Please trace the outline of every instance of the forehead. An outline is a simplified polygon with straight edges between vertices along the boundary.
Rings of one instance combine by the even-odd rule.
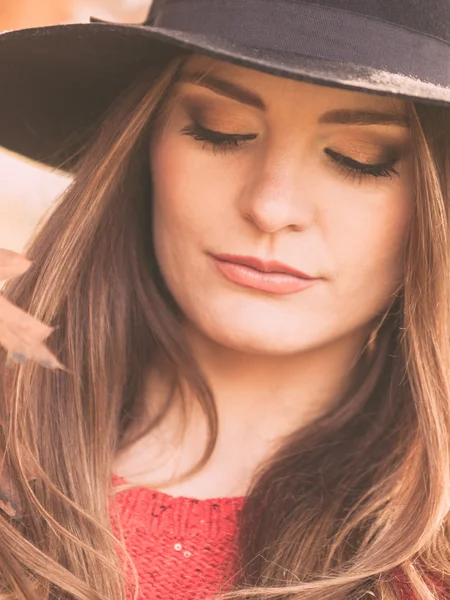
[[[305,103],[309,101],[314,103],[317,109],[326,110],[335,107],[377,109],[407,114],[407,102],[395,97],[365,93],[357,90],[347,90],[283,77],[242,66],[199,54],[193,54],[187,60],[183,67],[183,72],[214,75],[241,84],[259,95],[267,105],[284,103],[288,102]]]

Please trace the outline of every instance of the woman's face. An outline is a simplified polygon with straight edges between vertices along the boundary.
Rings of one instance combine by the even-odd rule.
[[[280,355],[308,350],[367,332],[375,316],[383,313],[402,281],[404,251],[413,198],[408,128],[405,124],[406,105],[400,100],[293,81],[196,55],[185,64],[184,75],[174,90],[176,102],[155,128],[151,141],[150,162],[154,188],[154,240],[156,257],[167,285],[190,325],[220,345],[242,351]],[[209,71],[200,84],[188,81],[205,68]]]

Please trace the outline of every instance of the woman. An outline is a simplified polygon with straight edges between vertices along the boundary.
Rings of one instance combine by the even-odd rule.
[[[0,101],[0,143],[30,157],[71,170],[75,180],[27,250],[33,266],[6,288],[9,300],[55,328],[48,345],[68,370],[49,370],[30,362],[5,370],[2,405],[4,477],[14,510],[5,511],[0,526],[0,599],[138,599],[275,598],[318,600],[394,599],[443,600],[449,576],[449,256],[448,243],[450,95],[450,16],[443,1],[377,3],[330,0],[320,3],[256,0],[156,1],[144,26],[98,23],[10,33],[0,37],[1,75],[9,79]]]

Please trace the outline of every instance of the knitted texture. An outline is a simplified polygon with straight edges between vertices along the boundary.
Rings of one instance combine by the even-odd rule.
[[[221,590],[225,590],[237,567],[236,556],[239,515],[244,501],[242,497],[199,500],[185,497],[175,497],[143,487],[137,487],[118,492],[113,496],[111,514],[115,516],[112,520],[118,538],[122,536],[114,523],[118,520],[124,543],[138,573],[139,587],[139,600],[207,600]],[[396,575],[400,597],[404,600],[415,600],[401,576]],[[119,486],[126,483],[124,479],[113,475],[113,486]]]
[[[242,497],[199,500],[190,498],[175,497],[143,487],[129,489],[113,495],[114,513],[119,520],[125,545],[138,573],[140,591],[139,600],[206,600],[227,584],[228,573],[232,574],[235,557],[238,517],[244,501]],[[124,480],[115,476],[113,480],[114,485],[125,484]]]

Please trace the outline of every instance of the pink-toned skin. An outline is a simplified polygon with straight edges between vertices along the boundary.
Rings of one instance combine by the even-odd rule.
[[[153,129],[149,147],[149,163],[152,179],[153,246],[161,275],[179,309],[184,337],[212,392],[220,424],[215,452],[202,471],[169,487],[169,493],[186,497],[205,498],[245,495],[256,471],[286,437],[329,409],[344,393],[364,341],[396,292],[404,274],[404,251],[414,197],[407,128],[396,125],[332,123],[323,118],[330,111],[406,111],[400,100],[289,80],[197,55],[189,58],[183,69],[208,74],[258,95],[265,109],[241,102],[197,83],[179,82],[174,88],[174,103]],[[123,456],[114,471],[135,483],[153,484],[187,473],[201,458],[209,438],[203,412],[186,385],[182,399],[156,436],[149,434]],[[338,166],[326,153],[328,149],[362,164],[383,164],[394,154],[401,158],[395,166],[399,176],[356,178]],[[150,407],[165,404],[173,381],[149,370],[145,394]],[[252,139],[224,150],[200,140],[192,128],[195,121],[209,130]],[[189,408],[190,419],[186,429],[180,427],[185,421],[184,407]]]

